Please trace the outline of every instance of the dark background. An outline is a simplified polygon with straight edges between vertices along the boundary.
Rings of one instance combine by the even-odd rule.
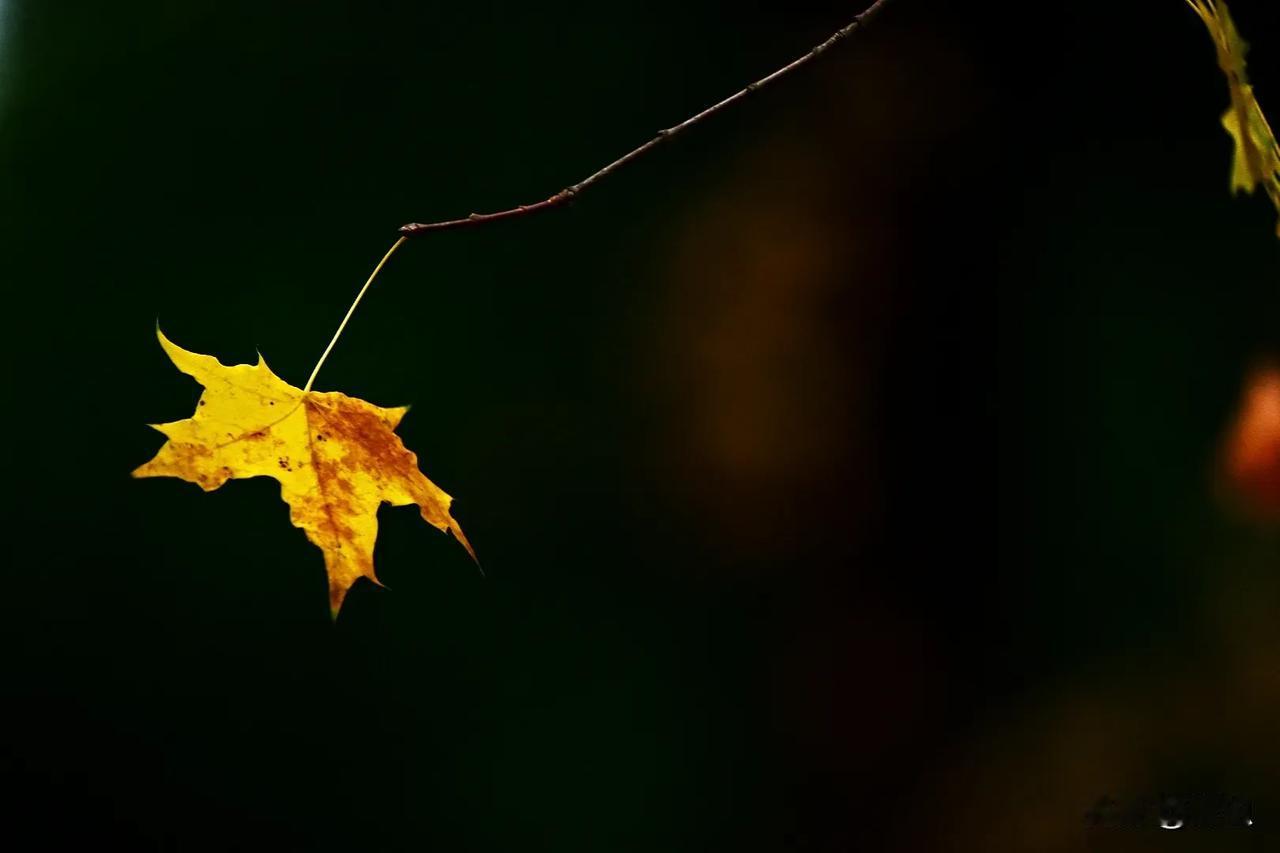
[[[1164,849],[1167,832],[1085,829],[1084,814],[1103,793],[1127,802],[1164,792],[1236,793],[1255,803],[1255,832],[1183,834],[1184,849],[1264,848],[1280,817],[1280,536],[1216,472],[1248,371],[1280,350],[1280,246],[1266,199],[1229,197],[1230,142],[1217,123],[1228,93],[1203,26],[1182,2],[973,4],[898,0],[850,43],[543,218],[416,240],[394,257],[328,363],[316,387],[414,408],[399,431],[454,503],[489,576],[409,509],[383,509],[376,561],[387,590],[360,583],[332,625],[320,553],[292,526],[272,481],[235,481],[208,495],[179,480],[129,480],[163,440],[143,425],[188,416],[198,389],[167,362],[152,333],[157,316],[175,343],[237,363],[263,353],[280,376],[301,385],[360,283],[404,223],[538,200],[820,41],[861,4],[772,0],[518,3],[0,0],[0,280],[4,281],[6,577],[0,707],[5,847],[153,850],[739,851]],[[1280,14],[1271,2],[1233,2],[1261,104],[1280,117]]]

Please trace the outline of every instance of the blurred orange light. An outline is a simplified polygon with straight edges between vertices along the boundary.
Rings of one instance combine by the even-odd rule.
[[[1225,470],[1230,484],[1234,491],[1246,500],[1252,509],[1271,515],[1280,515],[1280,367],[1268,366],[1256,371],[1247,382],[1240,413],[1228,436],[1225,458]]]

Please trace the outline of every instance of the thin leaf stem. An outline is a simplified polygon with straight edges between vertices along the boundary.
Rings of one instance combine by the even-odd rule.
[[[643,156],[654,148],[815,59],[830,48],[856,31],[880,11],[889,0],[875,0],[849,23],[801,56],[720,101],[673,126],[659,131],[653,138],[601,168],[584,179],[541,201],[487,214],[473,213],[464,218],[426,223],[412,223],[400,227],[401,236],[384,255],[358,293],[312,372],[303,390],[309,393],[319,372],[363,297],[387,261],[408,238],[428,232],[450,230],[521,217],[552,209],[565,204],[631,162]]]
[[[408,238],[402,235],[388,250],[376,266],[356,296],[329,343],[314,368],[303,390],[304,394],[310,392],[320,370],[365,294],[387,261]]]

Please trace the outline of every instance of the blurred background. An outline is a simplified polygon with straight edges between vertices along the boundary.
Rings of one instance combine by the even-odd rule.
[[[1266,198],[1229,196],[1230,141],[1217,122],[1229,95],[1204,26],[1180,0],[1042,6],[897,0],[849,43],[544,217],[414,240],[390,261],[316,385],[412,410],[400,430],[474,542],[488,576],[412,510],[383,508],[376,560],[386,590],[361,582],[331,625],[321,553],[292,526],[274,481],[235,481],[208,495],[179,480],[129,480],[163,440],[143,425],[189,416],[199,389],[168,362],[153,336],[157,317],[175,343],[238,364],[262,352],[279,375],[301,385],[363,279],[405,223],[539,200],[814,45],[864,5],[811,0],[514,3],[0,0],[0,268],[4,285],[6,567],[0,750],[5,834],[19,850],[80,844],[135,850],[971,851],[1165,848],[1167,832],[1086,826],[1101,796],[1127,805],[1164,794],[1234,794],[1254,804],[1254,830],[1183,833],[1184,850],[1267,849],[1280,822],[1280,512],[1275,451],[1280,426],[1280,243]],[[1232,2],[1261,106],[1280,117],[1280,8],[1263,0]]]

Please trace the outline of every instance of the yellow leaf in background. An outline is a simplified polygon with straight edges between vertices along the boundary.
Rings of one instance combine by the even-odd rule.
[[[1218,0],[1186,0],[1206,25],[1217,49],[1218,62],[1228,81],[1231,105],[1222,118],[1222,123],[1235,143],[1231,183],[1232,191],[1254,191],[1259,183],[1263,186],[1276,208],[1280,212],[1280,148],[1247,80],[1244,59],[1247,47],[1235,27],[1225,3]],[[1280,223],[1276,233],[1280,237]]]
[[[425,520],[439,529],[450,531],[474,558],[474,552],[449,510],[451,498],[419,472],[416,455],[406,449],[394,431],[408,407],[382,408],[340,393],[304,391],[279,379],[261,358],[256,365],[224,366],[215,357],[188,352],[172,343],[157,329],[159,341],[175,365],[206,388],[191,418],[154,427],[169,438],[152,460],[133,471],[135,477],[173,476],[195,483],[208,492],[219,487],[228,479],[267,476],[280,481],[282,498],[291,507],[291,519],[323,553],[329,579],[331,611],[335,617],[350,586],[362,575],[377,583],[372,554],[377,533],[377,510],[383,501],[397,506],[416,504]]]

